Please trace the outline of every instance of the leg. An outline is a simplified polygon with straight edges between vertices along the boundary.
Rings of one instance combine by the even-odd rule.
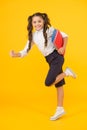
[[[57,76],[56,79],[52,85],[54,85],[63,79],[66,75],[63,71],[62,73]]]
[[[63,107],[63,103],[64,93],[63,86],[59,86],[60,87],[56,86],[57,88],[57,108],[55,114],[49,119],[51,120],[55,120],[59,118],[63,115],[65,114],[64,108]],[[62,79],[66,76],[71,76],[75,78],[76,78],[76,74],[72,71],[70,70],[72,69],[67,68],[69,69],[66,69],[64,73],[59,74],[56,78],[55,83],[54,81],[55,86],[57,82],[58,84],[56,85],[58,85],[60,80],[60,83]]]
[[[69,68],[66,68],[66,69],[63,74],[62,70],[62,66],[64,62],[64,57],[62,55],[58,54],[57,50],[53,55],[47,58],[47,62],[49,63],[50,68],[47,75],[45,82],[46,87],[47,86],[56,85],[54,84],[58,83],[63,79],[64,79],[65,76],[73,76],[71,77],[76,78],[76,74]],[[60,84],[59,86],[61,86]]]
[[[66,68],[66,70],[60,74],[58,75],[57,75],[56,79],[53,83],[52,85],[54,85],[59,82],[63,79],[65,78],[63,77],[70,76],[74,78],[76,78],[76,75],[70,68]]]
[[[55,114],[49,119],[51,120],[55,120],[59,118],[60,117],[65,114],[65,112],[63,106],[63,101],[64,95],[63,86],[61,86],[57,88],[57,108]]]
[[[50,69],[46,78],[45,83],[46,86],[51,86],[56,84],[62,81],[66,75],[62,70],[62,68],[58,69],[58,65],[57,67],[56,64],[54,68],[50,68]],[[60,84],[57,86],[62,86],[63,84],[64,83]]]
[[[57,88],[57,106],[62,107],[63,107],[64,92],[63,87],[64,86],[61,86]]]

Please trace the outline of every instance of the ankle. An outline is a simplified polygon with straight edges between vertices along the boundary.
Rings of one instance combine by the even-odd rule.
[[[66,68],[64,72],[65,76],[69,76],[67,70]]]
[[[63,106],[57,106],[57,109],[60,110],[64,109]]]

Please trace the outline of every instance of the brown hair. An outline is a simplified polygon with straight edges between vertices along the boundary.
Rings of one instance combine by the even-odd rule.
[[[38,12],[39,13],[36,13],[28,17],[28,24],[27,28],[28,32],[29,46],[27,51],[29,51],[31,49],[32,35],[33,26],[32,25],[32,18],[35,16],[40,16],[44,21],[43,33],[45,40],[45,46],[47,46],[47,35],[46,31],[49,27],[50,25],[51,27],[50,21],[47,14],[46,13],[42,13]]]

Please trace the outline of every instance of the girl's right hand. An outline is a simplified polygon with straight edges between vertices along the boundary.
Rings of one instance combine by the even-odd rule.
[[[15,57],[15,53],[14,50],[11,50],[10,52],[10,56],[13,57]]]

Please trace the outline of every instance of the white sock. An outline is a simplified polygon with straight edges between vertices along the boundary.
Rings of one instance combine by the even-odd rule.
[[[68,73],[66,69],[64,72],[67,77],[68,75]]]
[[[65,109],[61,106],[57,106],[57,109],[60,110]]]

